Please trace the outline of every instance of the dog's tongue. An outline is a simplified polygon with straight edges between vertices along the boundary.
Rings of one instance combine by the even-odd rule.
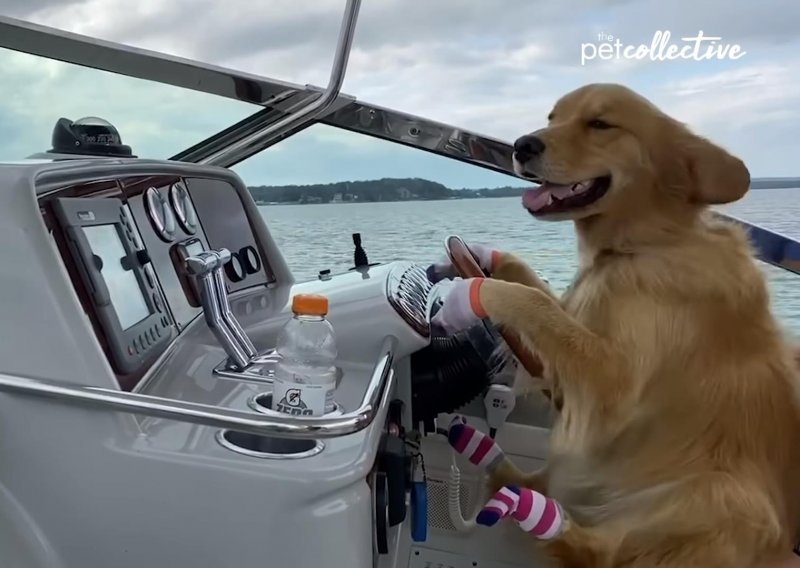
[[[588,189],[589,184],[585,182],[574,184],[562,185],[549,182],[543,182],[539,187],[528,189],[523,193],[522,201],[525,208],[532,211],[537,211],[551,204],[554,198],[559,200],[582,193]]]

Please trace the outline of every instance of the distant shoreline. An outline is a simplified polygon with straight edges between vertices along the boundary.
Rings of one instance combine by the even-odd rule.
[[[759,189],[777,189],[796,188],[800,188],[800,178],[755,178],[751,180],[751,185],[750,189],[756,190]]]
[[[299,203],[295,201],[277,202],[265,202],[256,200],[256,206],[279,205],[295,205],[299,206],[308,205],[342,205],[359,204],[382,203],[416,202],[470,200],[495,199],[521,197],[512,195],[494,195],[490,196],[483,196],[465,197],[461,196],[405,199],[391,199],[371,201],[362,200],[344,201],[313,202]]]
[[[439,201],[520,197],[527,188],[509,186],[497,188],[469,189],[452,189],[438,183],[418,178],[399,179],[385,178],[378,180],[352,181],[301,186],[253,186],[248,188],[258,206],[283,205],[338,204]],[[751,182],[751,190],[800,188],[800,178],[754,178]]]

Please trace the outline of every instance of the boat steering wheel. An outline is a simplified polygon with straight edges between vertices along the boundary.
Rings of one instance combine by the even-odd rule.
[[[447,238],[445,242],[446,254],[459,276],[463,278],[480,277],[490,277],[491,275],[482,269],[477,260],[464,241],[459,236],[453,235]],[[494,328],[503,339],[519,363],[531,377],[542,377],[543,365],[538,357],[526,348],[517,334],[509,330]],[[543,389],[543,393],[560,409],[560,401],[554,400],[551,391]],[[488,325],[494,326],[487,322]]]

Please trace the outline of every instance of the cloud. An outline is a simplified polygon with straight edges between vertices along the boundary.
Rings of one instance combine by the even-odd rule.
[[[735,9],[725,0],[547,0],[472,2],[441,0],[424,4],[395,0],[363,3],[344,90],[366,101],[420,115],[509,140],[540,126],[558,96],[586,82],[613,81],[628,84],[701,133],[733,149],[746,159],[755,175],[798,175],[794,162],[800,146],[794,134],[800,126],[800,88],[792,84],[800,69],[800,43],[794,23],[800,20],[800,4],[794,0],[770,0],[737,3]],[[345,0],[315,0],[298,9],[295,0],[273,0],[255,5],[248,0],[142,0],[136,4],[117,0],[0,0],[0,12],[72,31],[301,83],[326,84]],[[96,114],[111,119],[142,155],[164,158],[257,110],[242,103],[67,66],[0,50],[0,68],[8,86],[0,103],[0,124],[5,135],[0,143],[0,157],[43,149],[56,118]],[[415,166],[391,146],[374,147],[357,136],[314,126],[299,142],[270,153],[287,155],[311,144],[326,157],[293,170],[299,184],[327,176],[346,177],[358,163],[359,152],[367,152],[372,162],[363,174],[417,167],[454,186],[469,185],[467,170],[433,165],[427,156]],[[656,30],[670,30],[674,42],[700,31],[740,45],[748,54],[738,61],[704,61],[596,60],[581,66],[581,43],[597,41],[597,33],[612,33],[628,44],[650,43]],[[287,184],[293,172],[264,154],[241,167],[256,184],[277,177]]]
[[[694,77],[668,83],[664,87],[673,100],[674,112],[690,122],[704,122],[714,126],[734,125],[738,128],[762,124],[776,119],[783,120],[800,116],[800,93],[794,78],[800,73],[800,64],[794,60],[741,67],[714,74]]]
[[[756,2],[740,2],[732,3],[728,0],[674,0],[670,3],[659,0],[639,0],[625,6],[625,10],[615,10],[615,29],[607,29],[608,32],[616,32],[630,41],[651,36],[654,30],[670,30],[675,37],[694,35],[701,29],[707,35],[721,36],[723,41],[742,44],[744,48],[756,51],[763,46],[796,42],[798,38],[796,23],[800,17],[800,5],[794,0],[771,0]]]
[[[14,17],[20,17],[25,18],[36,14],[46,9],[56,6],[64,8],[73,5],[81,3],[81,0],[3,0],[0,4],[0,8],[2,8],[2,14]]]

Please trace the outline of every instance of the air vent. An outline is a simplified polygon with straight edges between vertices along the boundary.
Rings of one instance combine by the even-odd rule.
[[[430,528],[443,531],[455,532],[456,528],[450,519],[448,500],[448,489],[447,472],[429,471],[429,476],[427,482],[428,504],[428,523]],[[475,480],[468,478],[462,478],[460,489],[461,510],[466,514],[473,509],[476,497],[472,494],[475,487]]]
[[[390,273],[387,279],[387,296],[390,303],[400,316],[418,333],[424,337],[430,337],[430,327],[427,316],[430,293],[432,286],[427,277],[424,269],[420,264],[397,264]]]

